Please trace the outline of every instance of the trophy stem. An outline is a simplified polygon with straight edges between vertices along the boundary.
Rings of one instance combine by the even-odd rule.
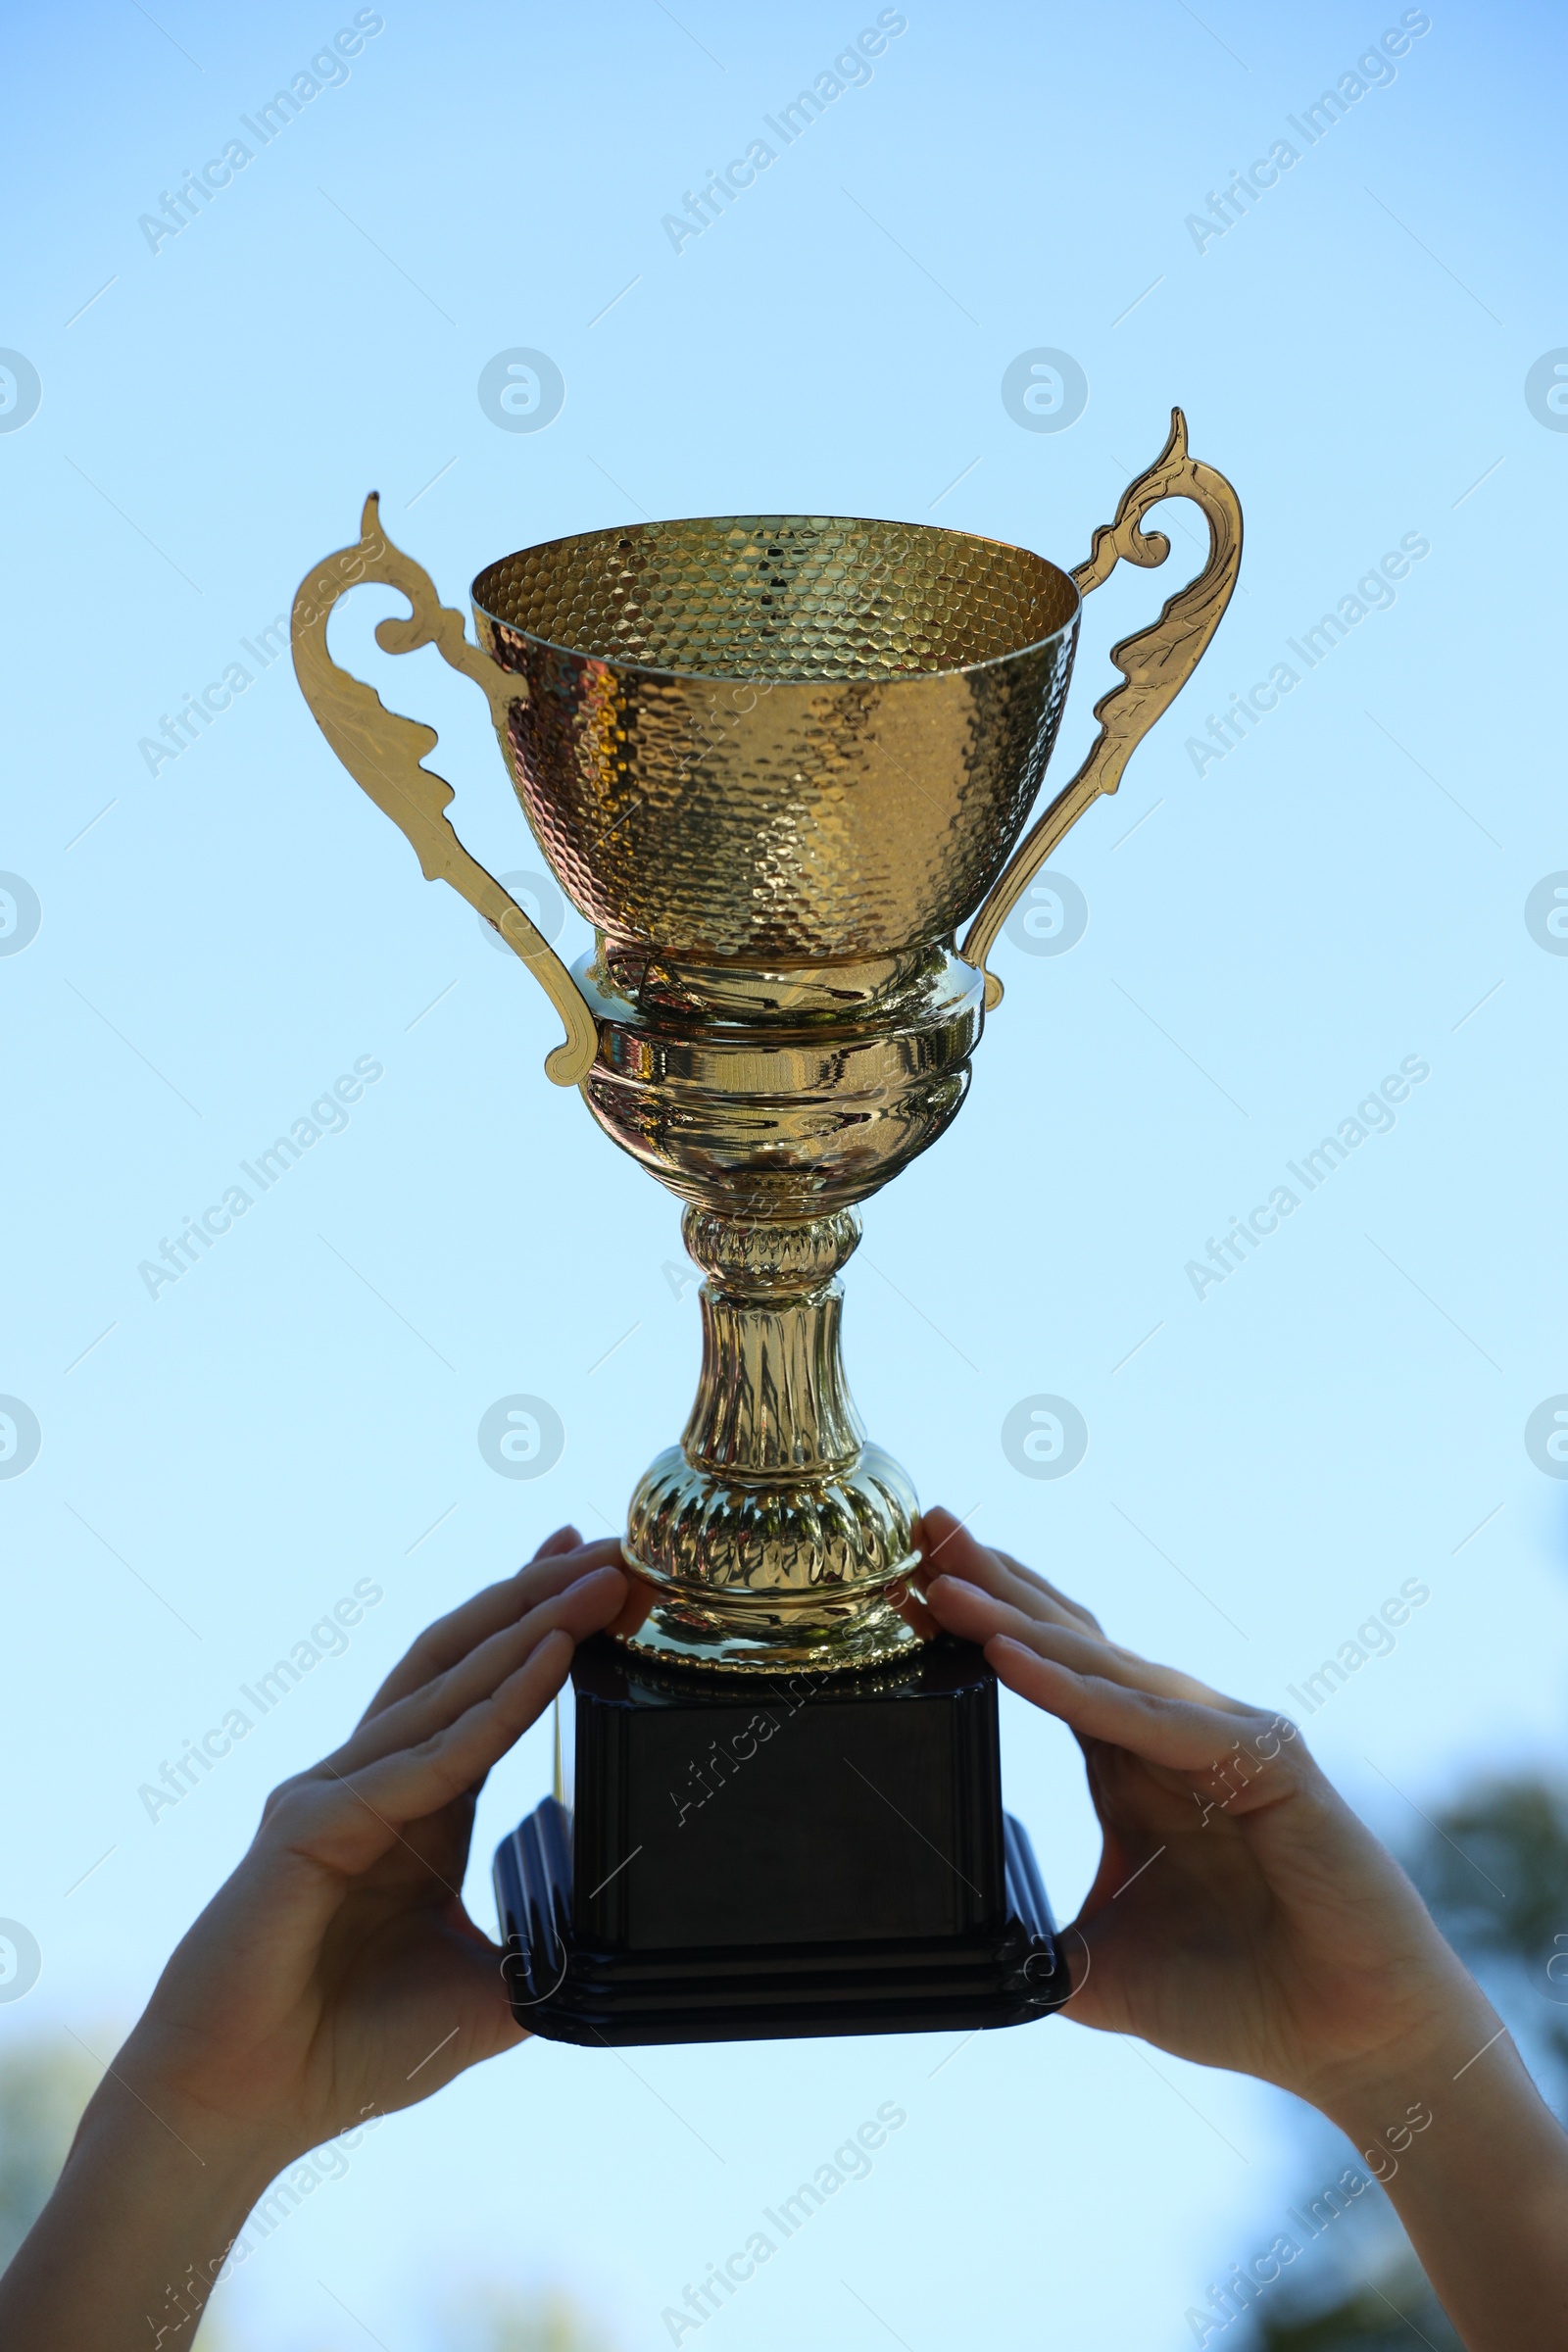
[[[772,1229],[688,1207],[682,1229],[689,1252],[709,1277],[701,1291],[704,1353],[698,1395],[681,1445],[688,1463],[734,1480],[792,1481],[852,1470],[863,1451],[864,1432],[846,1385],[841,1348],[842,1289],[832,1277],[860,1240],[860,1221],[851,1209],[805,1225]]]
[[[913,1567],[916,1498],[906,1473],[879,1448],[867,1444],[844,1375],[841,1351],[842,1292],[834,1276],[860,1239],[859,1219],[851,1208],[798,1223],[773,1223],[688,1206],[682,1223],[686,1247],[707,1277],[701,1294],[704,1348],[697,1397],[680,1446],[658,1457],[633,1496],[624,1550],[629,1565],[659,1592],[645,1624],[628,1638],[632,1646],[673,1662],[758,1671],[804,1663],[831,1669],[886,1662],[914,1648],[920,1640],[904,1613]]]

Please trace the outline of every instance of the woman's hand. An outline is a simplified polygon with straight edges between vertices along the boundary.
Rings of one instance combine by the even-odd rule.
[[[1470,2352],[1504,2352],[1568,2341],[1568,2146],[1491,2006],[1440,1936],[1403,1873],[1332,1788],[1287,1719],[1229,1698],[1109,1642],[1090,1613],[1004,1554],[980,1546],[943,1510],[925,1515],[926,1607],[940,1626],[978,1644],[1008,1689],[1065,1722],[1079,1740],[1104,1839],[1099,1872],[1065,1943],[1074,1988],[1066,2012],[1088,2026],[1133,2034],[1187,2059],[1260,2076],[1313,2102],[1353,2139],[1368,2173],[1385,2186],[1436,2289]],[[1201,2338],[1219,2334],[1234,2313],[1226,2300]],[[1280,2272],[1252,2268],[1253,2293]],[[1359,2194],[1366,2178],[1347,2171],[1341,2184]]]
[[[946,1511],[925,1515],[926,1604],[941,1627],[978,1644],[1008,1689],[1063,1721],[1078,1738],[1104,1841],[1097,1878],[1064,1942],[1075,1988],[1068,2013],[1088,2026],[1134,2034],[1182,2057],[1262,2077],[1336,2114],[1353,2115],[1378,2082],[1448,2074],[1497,2028],[1494,2012],[1438,1932],[1403,1873],[1325,1779],[1288,1719],[1230,1698],[1108,1641],[1093,1615],[1004,1554],[981,1546]]]
[[[271,1793],[251,1849],[173,1952],[144,2015],[116,2061],[115,2076],[197,2151],[242,2140],[272,2171],[365,2118],[411,2104],[524,2035],[509,2014],[498,1949],[467,1915],[461,1896],[477,1795],[489,1771],[542,1713],[564,1682],[576,1642],[610,1624],[627,1597],[615,1542],[583,1545],[574,1529],[562,1529],[517,1576],[488,1589],[424,1632],[382,1687],[345,1745]]]
[[[490,1769],[535,1721],[563,1684],[576,1642],[609,1626],[629,1603],[617,1543],[588,1544],[564,1528],[515,1578],[487,1590],[426,1631],[383,1686],[344,1747],[272,1792],[248,1854],[175,1949],[143,2015],[89,2103],[53,2197],[0,2281],[0,2340],[51,2352],[123,2352],[131,2343],[189,2347],[208,2296],[254,2203],[282,2167],[356,2126],[425,2097],[464,2069],[518,2040],[500,1972],[501,1952],[466,1913],[461,1894],[477,1794]]]

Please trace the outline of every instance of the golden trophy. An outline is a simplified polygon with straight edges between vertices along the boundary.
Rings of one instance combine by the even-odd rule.
[[[974,1651],[922,1638],[910,1606],[918,1503],[907,1474],[864,1436],[841,1367],[839,1272],[859,1239],[858,1205],[941,1135],[961,1104],[985,1017],[1003,999],[987,958],[1018,896],[1189,678],[1229,602],[1241,556],[1240,504],[1223,475],[1190,457],[1180,410],[1165,447],[1071,573],[1023,549],[948,528],[837,517],[740,516],[657,522],[567,537],[491,563],[471,587],[478,646],[366,502],[360,541],[312,569],[293,608],[294,665],[309,706],[343,764],[413,844],[426,877],[446,879],[494,926],[549,992],[566,1033],[545,1062],[611,1137],[684,1200],[684,1243],[702,1271],[703,1371],[682,1442],[656,1458],[631,1498],[623,1553],[647,1605],[638,1631],[582,1652],[574,1669],[576,1803],[548,1798],[497,1857],[516,2015],[539,2032],[600,2042],[1024,2021],[1060,2001],[1066,1985],[1026,1838],[1001,1810],[994,1678]],[[569,971],[502,886],[464,850],[445,813],[452,788],[419,763],[437,740],[331,661],[326,620],[339,595],[365,579],[399,589],[413,610],[375,630],[388,653],[431,644],[482,688],[518,799],[549,867],[597,934],[594,952]],[[1208,521],[1208,562],[1150,626],[1111,651],[1124,681],[1095,706],[1100,733],[1081,768],[1024,833],[1057,733],[1085,597],[1122,561],[1157,566],[1170,543],[1142,523],[1159,500],[1190,498]],[[884,1851],[896,1812],[959,1884]]]

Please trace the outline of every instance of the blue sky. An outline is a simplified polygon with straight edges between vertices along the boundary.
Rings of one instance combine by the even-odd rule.
[[[1528,894],[1568,863],[1555,712],[1564,434],[1528,371],[1568,343],[1557,254],[1561,23],[1544,7],[1445,8],[1311,145],[1290,123],[1415,10],[926,7],[699,238],[662,225],[877,15],[629,0],[580,11],[400,5],[267,145],[243,128],[356,15],[158,2],[19,23],[9,102],[13,226],[0,342],[37,374],[0,357],[0,456],[12,535],[0,595],[12,684],[0,863],[37,898],[37,934],[0,959],[8,1049],[10,1233],[0,1384],[37,1418],[38,1457],[0,1485],[7,1620],[0,1744],[12,1796],[0,1907],[37,1936],[43,1972],[0,2038],[66,2022],[105,2051],[251,1829],[266,1788],[330,1744],[417,1628],[570,1516],[601,1534],[683,1417],[698,1350],[673,1204],[541,1075],[554,1015],[334,762],[282,662],[247,657],[311,564],[355,536],[364,493],[456,605],[482,564],[522,544],[652,514],[831,511],[951,523],[1076,563],[1184,404],[1194,449],[1237,483],[1248,518],[1241,587],[1199,678],[1055,860],[1089,906],[1083,937],[1054,958],[999,949],[1006,988],[955,1130],[873,1205],[846,1285],[849,1368],[863,1416],[920,1486],[1088,1599],[1119,1637],[1274,1705],[1411,1577],[1432,1598],[1307,1726],[1315,1748],[1367,1818],[1396,1838],[1476,1776],[1559,1755],[1568,1669],[1561,1488],[1526,1452],[1527,1418],[1568,1386],[1560,1208],[1563,958],[1526,926]],[[1268,2237],[1296,2183],[1283,2100],[1056,2022],[1019,2034],[603,2055],[531,2045],[377,2132],[227,2290],[235,2332],[282,2351],[433,2345],[452,2281],[483,2274],[565,2284],[642,2352],[670,2297],[885,2101],[908,2113],[874,2167],[713,2325],[749,2346],[1036,2337],[1174,2348],[1202,2283]],[[464,838],[498,872],[538,867],[475,695],[428,651],[395,669],[370,637],[394,596],[363,590],[333,635],[393,705],[436,725]],[[385,1596],[216,1773],[154,1824],[136,1789],[364,1578]],[[1070,1741],[1005,1701],[1005,1785],[1064,1914],[1090,1880],[1097,1841]],[[136,1268],[359,1060],[380,1065],[348,1115],[176,1285],[151,1298]],[[1184,1269],[1408,1058],[1430,1073],[1238,1271],[1200,1298]],[[1186,746],[1410,539],[1430,550],[1221,761]],[[1111,641],[1147,620],[1199,554],[1188,509],[1163,574],[1121,573],[1090,601],[1056,775],[1087,746]],[[546,1478],[497,1478],[477,1449],[480,1416],[514,1392],[551,1401],[566,1443]],[[1071,1399],[1090,1436],[1069,1477],[1022,1478],[1002,1451],[1006,1414],[1036,1394]],[[1088,403],[1066,430],[1023,430],[1002,399],[1008,366],[1042,348],[1078,363]],[[545,430],[499,430],[477,390],[492,360],[542,351],[564,386]],[[469,1897],[487,1922],[489,1851],[548,1781],[542,1726],[485,1792]],[[252,682],[156,776],[137,745],[235,662]],[[252,157],[158,249],[138,220],[235,139]],[[1220,236],[1188,220],[1282,140],[1299,155]]]

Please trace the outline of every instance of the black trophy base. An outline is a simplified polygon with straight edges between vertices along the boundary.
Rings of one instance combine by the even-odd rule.
[[[551,2039],[604,2046],[987,2028],[1027,2023],[1061,2005],[1071,1986],[1026,1832],[1002,1810],[995,1677],[977,1649],[942,1638],[910,1664],[883,1672],[761,1678],[676,1673],[645,1663],[603,1638],[582,1647],[573,1663],[575,1806],[548,1798],[497,1849],[494,1872],[513,2013],[520,2025]]]

